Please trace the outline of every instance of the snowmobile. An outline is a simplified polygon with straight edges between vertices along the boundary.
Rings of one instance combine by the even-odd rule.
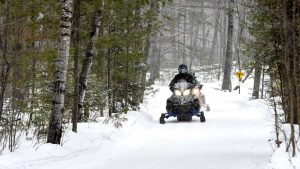
[[[206,121],[204,113],[200,108],[200,102],[199,98],[200,92],[199,86],[196,86],[190,83],[183,79],[181,79],[175,84],[173,94],[167,101],[167,113],[162,113],[160,118],[159,121],[161,124],[165,124],[165,119],[167,119],[170,117],[176,117],[178,121],[191,121],[193,116],[195,116],[199,117],[201,122],[205,122]]]

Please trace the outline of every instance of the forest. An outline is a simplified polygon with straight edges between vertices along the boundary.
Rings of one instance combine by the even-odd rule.
[[[97,122],[97,117],[105,117],[107,121],[113,121],[116,127],[121,127],[124,120],[121,116],[131,111],[137,111],[147,95],[156,92],[151,86],[158,80],[165,80],[162,71],[174,74],[179,64],[184,63],[193,71],[204,75],[200,82],[205,83],[221,81],[223,85],[218,89],[227,92],[235,92],[241,87],[232,83],[235,72],[241,71],[246,75],[239,80],[241,84],[250,79],[254,79],[251,99],[265,99],[273,112],[275,142],[279,148],[283,141],[279,137],[283,124],[288,124],[291,132],[285,136],[286,149],[294,157],[299,149],[300,111],[300,1],[294,0],[101,0],[0,0],[0,152],[7,150],[14,152],[20,144],[20,138],[25,135],[39,143],[60,144],[66,128],[70,128],[74,133],[78,132],[78,123]]]

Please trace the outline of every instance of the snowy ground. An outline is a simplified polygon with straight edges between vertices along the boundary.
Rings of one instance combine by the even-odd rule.
[[[244,86],[240,95],[236,92],[229,93],[218,90],[220,84],[216,83],[212,84],[204,84],[203,92],[206,96],[207,101],[211,107],[211,111],[205,113],[207,121],[201,124],[199,119],[195,117],[192,122],[178,122],[172,118],[167,120],[165,125],[158,124],[159,115],[165,111],[165,101],[171,94],[169,90],[166,86],[157,85],[154,87],[160,90],[157,94],[149,98],[147,104],[143,105],[140,112],[131,112],[126,116],[129,120],[125,123],[123,128],[116,129],[111,125],[99,123],[79,124],[79,134],[68,132],[64,138],[64,142],[63,147],[49,144],[40,145],[37,149],[32,148],[30,142],[24,143],[21,146],[15,153],[0,155],[0,169],[80,169],[84,168],[89,169],[164,169],[238,169],[266,169],[273,152],[268,141],[272,136],[271,132],[272,128],[268,121],[268,115],[269,111],[266,105],[259,100],[253,101],[249,101],[248,88]],[[270,169],[274,167],[269,165]]]

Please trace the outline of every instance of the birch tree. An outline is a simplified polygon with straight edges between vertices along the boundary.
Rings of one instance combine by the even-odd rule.
[[[78,113],[77,108],[85,108],[80,117],[85,120],[95,120],[88,117],[107,116],[106,110],[110,109],[110,116],[136,109],[143,100],[144,92],[148,84],[146,79],[148,54],[150,43],[149,38],[157,29],[159,25],[156,17],[160,11],[155,11],[151,9],[154,4],[160,10],[164,0],[154,1],[135,0],[117,1],[106,0],[88,1],[77,0],[47,1],[42,2],[27,0],[2,0],[0,4],[0,40],[0,152],[7,148],[11,151],[15,150],[20,141],[18,137],[25,135],[28,139],[32,139],[38,143],[47,142],[56,144],[60,143],[63,130],[62,125],[73,123],[72,131],[77,132]],[[97,63],[97,69],[91,69],[92,62]],[[81,102],[78,101],[79,88],[81,90]],[[102,13],[103,2],[107,4]],[[74,60],[69,58],[69,54],[74,56]],[[89,112],[93,112],[93,116],[89,116]],[[72,10],[74,5],[74,19]],[[61,5],[61,9],[55,7]],[[53,81],[53,72],[55,77]]]
[[[63,130],[62,127],[62,121],[64,109],[64,105],[66,88],[66,83],[67,71],[69,55],[70,44],[71,34],[72,20],[71,22],[72,16],[72,10],[73,0],[60,0],[61,7],[60,28],[58,48],[58,53],[57,58],[55,61],[55,79],[53,89],[54,98],[53,103],[52,111],[50,117],[49,129],[48,133],[47,142],[54,144],[60,144],[61,139]]]
[[[89,38],[89,42],[87,46],[86,52],[86,56],[83,63],[82,69],[80,74],[79,83],[79,92],[78,107],[78,111],[80,119],[81,120],[82,120],[83,114],[82,112],[83,108],[83,104],[87,87],[88,77],[90,73],[92,65],[93,58],[95,54],[95,40],[98,36],[99,34],[99,30],[101,25],[102,19],[102,14],[104,6],[104,1],[102,1],[101,0],[99,9],[96,12],[93,19],[92,20],[91,29]],[[88,117],[84,117],[85,119]]]

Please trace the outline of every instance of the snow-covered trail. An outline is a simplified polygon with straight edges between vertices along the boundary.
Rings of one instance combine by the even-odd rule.
[[[183,169],[187,168],[204,169],[219,169],[223,168],[238,169],[262,169],[266,166],[271,154],[271,149],[267,141],[271,130],[266,126],[265,115],[266,109],[262,104],[255,101],[249,102],[246,97],[237,94],[225,93],[211,89],[206,90],[207,97],[207,101],[209,101],[212,111],[206,113],[207,123],[200,123],[196,116],[192,122],[178,122],[174,119],[169,119],[165,125],[158,124],[159,114],[165,110],[165,100],[170,94],[168,87],[161,87],[159,92],[154,98],[149,101],[148,108],[143,110],[154,116],[153,120],[149,122],[151,125],[147,124],[137,129],[132,134],[112,148],[110,153],[101,155],[99,162],[94,168],[119,169],[121,165],[123,168],[146,169],[156,169],[160,168],[169,169]]]
[[[175,118],[168,119],[165,125],[158,124],[159,114],[165,111],[165,101],[171,94],[167,87],[163,86],[158,87],[159,91],[156,95],[148,100],[148,104],[142,108],[141,112],[130,115],[138,121],[125,127],[127,134],[115,141],[108,144],[104,147],[96,147],[83,153],[75,153],[72,157],[63,159],[47,160],[41,163],[35,162],[25,164],[20,168],[33,169],[56,169],[60,168],[67,169],[129,169],[184,169],[188,168],[193,169],[261,169],[265,168],[272,153],[268,140],[270,133],[270,128],[266,124],[266,106],[258,101],[249,101],[245,95],[241,95],[234,93],[226,93],[214,89],[213,86],[208,85],[204,87],[207,102],[210,104],[211,111],[205,113],[207,121],[201,124],[198,118],[194,117],[192,122],[177,122]]]
[[[130,135],[115,144],[106,151],[100,151],[95,154],[93,158],[85,159],[80,165],[68,167],[73,168],[83,168],[98,169],[96,168],[113,169],[127,168],[136,169],[156,169],[160,168],[181,169],[187,168],[218,169],[224,168],[237,169],[263,169],[266,165],[270,156],[270,147],[267,142],[269,131],[265,126],[264,115],[265,109],[254,102],[250,102],[245,98],[237,94],[225,93],[211,89],[206,92],[207,101],[209,101],[212,111],[206,113],[207,123],[200,123],[198,118],[194,118],[193,122],[178,122],[174,119],[167,120],[167,124],[163,125],[159,124],[158,120],[160,113],[165,111],[165,99],[171,95],[167,87],[161,87],[159,92],[154,98],[150,99],[148,105],[143,111],[148,114],[153,115],[152,119],[146,117],[140,120]]]

